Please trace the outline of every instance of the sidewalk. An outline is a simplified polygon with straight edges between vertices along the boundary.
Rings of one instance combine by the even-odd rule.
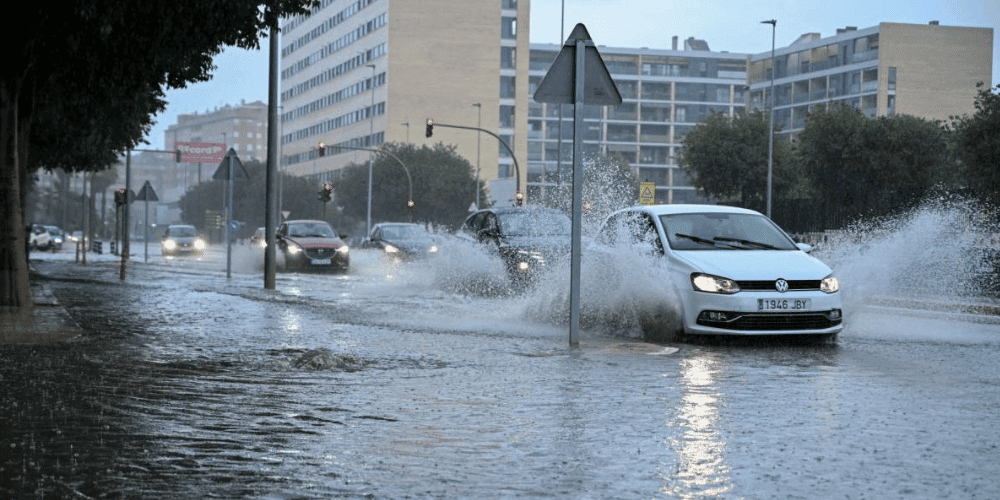
[[[39,276],[32,271],[31,293],[35,306],[25,314],[10,316],[0,316],[0,345],[19,345],[40,344],[71,341],[83,335],[83,331],[62,306],[51,292],[45,283],[40,282]]]

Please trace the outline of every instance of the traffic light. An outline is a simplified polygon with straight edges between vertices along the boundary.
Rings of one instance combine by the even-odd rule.
[[[515,203],[518,207],[523,205],[523,200],[524,196],[522,192],[518,189],[515,194]]]
[[[407,208],[411,210],[413,210],[415,206],[415,204],[413,200],[408,200],[407,203]]]
[[[324,157],[326,153],[327,147],[328,147],[325,142],[320,142],[318,145],[318,156],[320,157]]]
[[[175,163],[180,163],[182,160],[182,155],[180,150],[179,149],[174,151],[175,155]]]
[[[125,190],[126,189],[122,188],[115,191],[114,196],[115,205],[119,206],[124,205],[126,199],[125,194]]]
[[[318,193],[319,194],[318,199],[325,203],[331,201],[332,198],[333,186],[331,181],[325,181]]]
[[[433,132],[434,120],[429,118],[426,121],[426,137],[428,138],[432,137]]]

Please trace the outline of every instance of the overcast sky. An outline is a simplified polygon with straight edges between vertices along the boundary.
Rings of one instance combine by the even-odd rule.
[[[886,22],[925,24],[935,19],[944,25],[994,28],[993,67],[993,86],[1000,82],[999,46],[1000,12],[993,0],[921,0],[899,1],[877,0],[841,0],[836,2],[811,0],[714,0],[708,1],[634,0],[531,0],[530,43],[561,43],[577,23],[583,23],[597,45],[669,49],[673,35],[682,40],[692,37],[705,40],[713,51],[756,53],[768,52],[771,48],[771,25],[760,24],[761,20],[776,19],[776,47],[788,46],[803,33],[818,32],[824,37],[834,35],[838,27],[853,26],[862,29]],[[264,40],[260,51],[228,49],[215,59],[217,68],[211,81],[167,92],[168,109],[156,117],[157,123],[147,138],[153,148],[164,148],[163,135],[168,125],[175,123],[178,114],[209,111],[227,104],[236,105],[242,101],[267,100],[268,41]],[[560,18],[565,4],[565,27],[560,36]]]

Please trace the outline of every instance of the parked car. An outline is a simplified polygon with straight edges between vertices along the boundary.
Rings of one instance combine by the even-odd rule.
[[[568,216],[557,210],[548,208],[516,206],[484,209],[469,215],[456,233],[458,237],[483,244],[489,251],[494,252],[503,260],[509,277],[515,284],[525,285],[533,282],[543,270],[563,258],[568,258],[570,249],[571,221]]]
[[[318,220],[294,220],[283,222],[277,231],[276,239],[277,247],[284,256],[286,269],[311,269],[337,271],[347,271],[349,267],[349,248],[343,241],[344,235],[338,235],[327,222]]]
[[[39,224],[31,224],[29,232],[29,250],[48,250],[50,247],[50,236],[45,227]]]
[[[438,253],[438,247],[435,238],[425,230],[423,226],[412,223],[380,223],[373,226],[368,236],[361,242],[361,247],[379,249],[387,256],[394,259],[403,260],[427,257]]]
[[[622,247],[665,259],[669,281],[662,286],[679,300],[669,305],[666,298],[650,311],[640,313],[639,322],[646,337],[656,340],[673,340],[679,334],[718,335],[800,335],[821,336],[832,341],[842,329],[842,299],[837,280],[829,267],[809,254],[810,245],[796,243],[770,219],[755,211],[730,207],[702,205],[658,205],[628,208],[611,214],[599,229],[594,246],[598,250]]]
[[[169,225],[161,240],[161,251],[163,256],[173,257],[179,255],[202,255],[207,246],[205,240],[200,237],[196,228],[190,225]]]
[[[54,251],[61,250],[65,239],[65,234],[58,226],[46,225],[44,229],[49,233],[50,249]]]

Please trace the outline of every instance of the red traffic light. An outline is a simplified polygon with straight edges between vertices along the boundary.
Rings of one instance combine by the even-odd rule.
[[[426,137],[430,138],[432,136],[433,132],[434,120],[429,118],[426,121]]]
[[[415,204],[413,200],[408,200],[407,203],[407,208],[412,209],[414,208]]]
[[[318,156],[320,157],[324,157],[326,153],[328,147],[325,142],[320,142],[317,147],[318,149]]]
[[[524,194],[519,190],[518,189],[515,193],[515,204],[519,206],[523,204]]]

